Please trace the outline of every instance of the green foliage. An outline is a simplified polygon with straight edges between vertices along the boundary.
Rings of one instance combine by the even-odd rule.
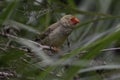
[[[6,7],[5,11],[3,11],[0,17],[1,21],[2,21],[1,24],[5,23],[6,20],[10,19],[10,18],[13,13],[19,2],[19,0],[16,0],[12,1],[9,3],[8,4]]]

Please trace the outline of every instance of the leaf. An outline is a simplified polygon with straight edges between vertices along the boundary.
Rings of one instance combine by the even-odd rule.
[[[19,2],[19,0],[11,0],[9,4],[9,6],[8,4],[4,12],[1,13],[0,18],[1,19],[0,24],[4,24],[6,20],[10,19],[10,18],[13,14],[13,13],[17,7]]]

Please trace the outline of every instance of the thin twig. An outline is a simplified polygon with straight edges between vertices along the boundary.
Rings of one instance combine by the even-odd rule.
[[[0,50],[5,51],[7,50],[5,48],[1,48],[0,46]]]
[[[30,42],[43,49],[52,50],[54,50],[54,48],[49,46],[43,45],[41,45],[41,44],[31,40],[27,40]],[[18,39],[18,37],[13,35],[2,32],[0,32],[0,35],[4,37],[15,39]],[[30,49],[26,47],[22,48],[18,48],[21,50],[24,50],[25,51]],[[15,46],[11,46],[7,45],[7,48],[9,46],[10,47],[17,48]]]
[[[51,49],[53,49],[49,46],[42,45],[34,41],[30,40],[29,41],[33,43],[39,47],[41,47],[43,49],[49,49],[47,50]],[[116,47],[118,48],[113,48],[103,49],[99,51],[101,52],[111,51],[120,50],[120,47]],[[0,35],[6,37],[13,38],[17,38],[17,37],[9,34],[5,34],[1,32],[0,31]],[[81,51],[83,52],[79,52],[82,53],[86,53],[90,51]],[[15,46],[11,46],[9,47],[16,48]],[[23,48],[19,48],[21,50],[25,50]],[[0,49],[4,50],[5,49],[1,48]],[[27,47],[26,46],[26,48],[27,48]]]
[[[116,47],[118,48],[109,48],[100,50],[100,52],[104,52],[111,51],[120,50],[120,47]],[[88,53],[90,51],[81,51],[83,52],[79,52],[82,53]]]
[[[116,47],[118,48],[110,48],[101,50],[99,50],[103,52],[110,51],[120,50],[120,47]]]

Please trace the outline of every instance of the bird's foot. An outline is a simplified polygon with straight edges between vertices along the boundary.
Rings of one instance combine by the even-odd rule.
[[[50,50],[54,52],[59,52],[60,50],[60,48],[51,46],[44,46],[46,45],[42,46],[42,48],[46,50]]]
[[[59,52],[60,50],[60,48],[56,47],[51,47],[51,50],[55,52]]]

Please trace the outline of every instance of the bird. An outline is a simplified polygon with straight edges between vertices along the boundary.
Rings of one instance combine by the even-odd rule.
[[[71,33],[76,27],[76,26],[80,21],[78,18],[70,14],[66,15],[64,15],[61,19],[49,26],[46,30],[42,32],[39,36],[40,40],[39,38],[41,44],[44,45],[50,46],[53,51],[57,52],[61,49],[60,48]]]

